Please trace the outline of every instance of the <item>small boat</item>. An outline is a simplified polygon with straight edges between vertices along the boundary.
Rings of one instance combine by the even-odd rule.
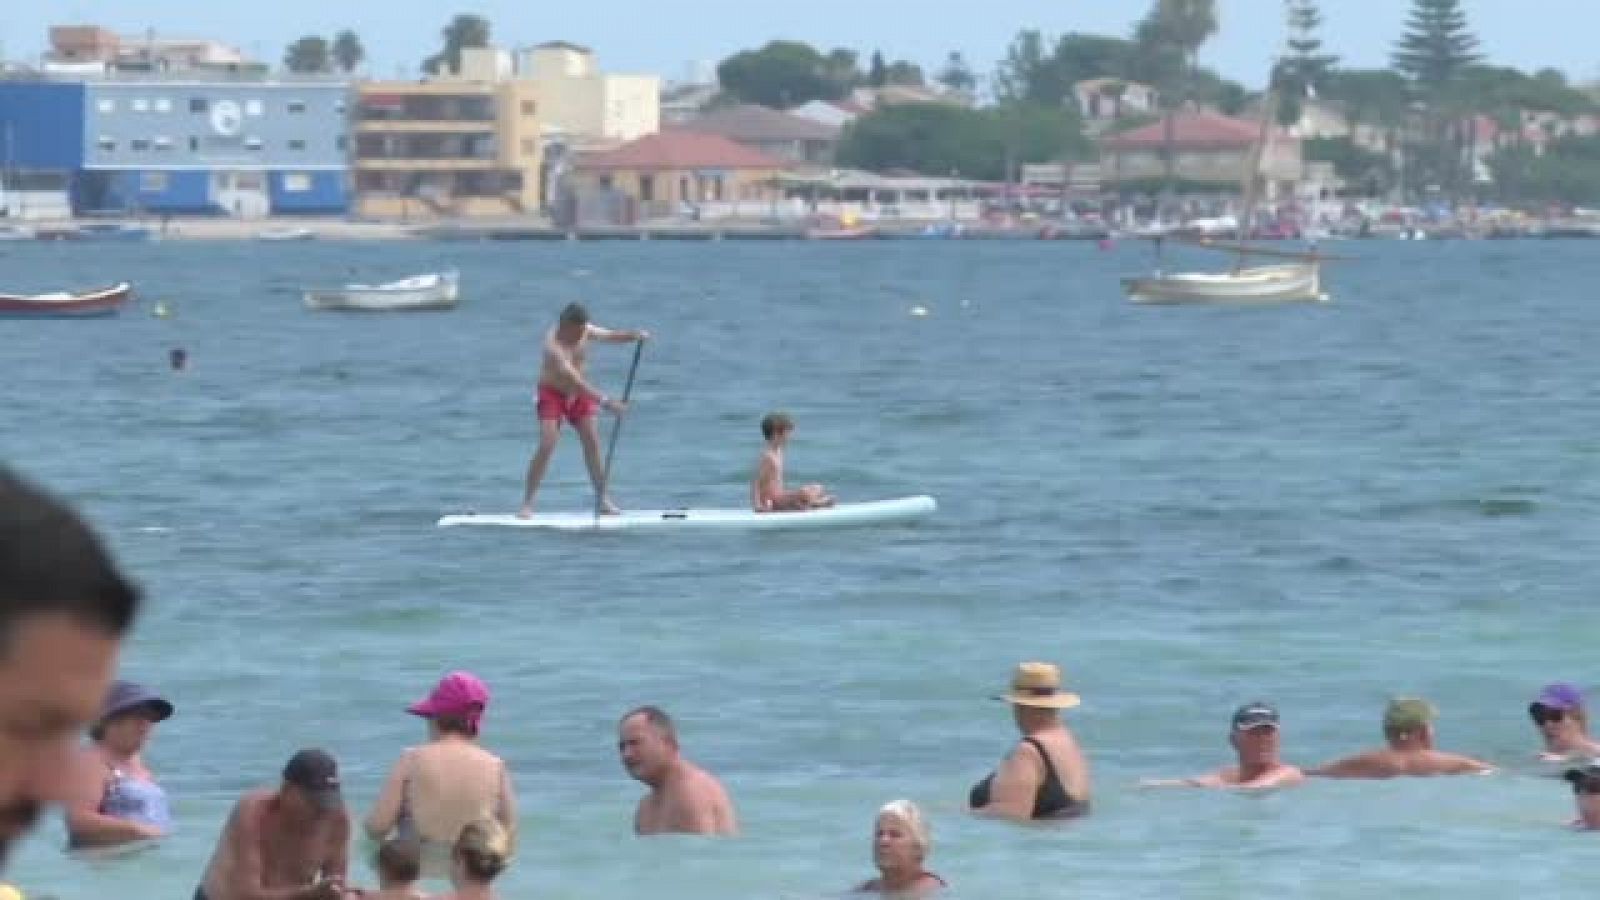
[[[861,226],[842,226],[838,227],[812,227],[805,230],[805,238],[809,240],[825,240],[829,241],[846,240],[860,240],[873,239],[877,237],[877,231],[871,227]]]
[[[37,236],[34,230],[24,225],[0,225],[0,242],[34,240]]]
[[[1137,277],[1123,279],[1124,288],[1132,301],[1149,304],[1210,303],[1239,303],[1323,302],[1327,299],[1321,288],[1319,266],[1316,261],[1244,268],[1228,272],[1184,272]]]
[[[442,272],[435,272],[378,285],[351,284],[335,289],[313,289],[305,292],[304,301],[307,307],[314,310],[371,311],[401,311],[450,309],[458,304],[459,273],[455,269]]]
[[[79,226],[68,234],[68,239],[90,241],[112,241],[127,242],[152,240],[155,231],[149,226],[135,223],[113,223],[109,224],[93,223]]]
[[[317,235],[315,231],[304,227],[276,227],[265,229],[256,233],[255,238],[262,241],[278,242],[283,241],[306,241],[315,239]]]
[[[111,286],[82,293],[63,292],[34,295],[12,295],[0,294],[0,318],[86,318],[115,316],[130,296],[132,288],[126,281]]]

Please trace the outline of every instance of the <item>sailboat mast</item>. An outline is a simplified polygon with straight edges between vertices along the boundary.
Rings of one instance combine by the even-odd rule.
[[[1244,200],[1240,220],[1240,246],[1234,269],[1235,275],[1243,268],[1253,223],[1254,210],[1259,198],[1261,167],[1270,142],[1272,121],[1276,115],[1278,97],[1276,81],[1276,66],[1273,75],[1269,77],[1269,84],[1262,106],[1258,137],[1251,150],[1244,174],[1243,185]]]

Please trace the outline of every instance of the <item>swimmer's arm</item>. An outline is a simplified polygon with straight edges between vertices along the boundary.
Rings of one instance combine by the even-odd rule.
[[[72,844],[82,846],[102,846],[162,837],[163,831],[153,826],[104,815],[98,811],[106,789],[106,771],[98,761],[86,753],[73,762],[73,777],[66,803],[65,820]]]
[[[1139,787],[1150,788],[1193,787],[1223,787],[1224,783],[1220,773],[1209,773],[1205,775],[1178,779],[1142,779],[1139,783]]]
[[[1495,767],[1488,763],[1469,757],[1452,754],[1448,755],[1449,763],[1448,771],[1452,774],[1490,774],[1495,771]]]
[[[351,824],[349,813],[341,809],[338,813],[333,825],[328,858],[323,869],[324,878],[342,887],[348,881],[348,848],[350,841]]]
[[[1284,765],[1267,774],[1250,781],[1245,781],[1227,786],[1234,789],[1243,790],[1266,790],[1274,788],[1292,786],[1302,783],[1306,777],[1305,773],[1297,767]]]
[[[1309,770],[1306,774],[1314,777],[1335,778],[1365,778],[1380,777],[1387,773],[1379,772],[1366,753],[1334,761]]]
[[[1000,765],[991,783],[991,793],[989,805],[974,811],[981,815],[1027,820],[1032,816],[1033,800],[1042,772],[1040,765],[1034,758],[1035,753],[1029,745],[1023,744],[1013,751]]]
[[[573,361],[567,349],[558,342],[552,332],[545,340],[545,355],[565,377],[582,392],[597,399],[605,396],[603,392],[588,382]]]
[[[233,841],[234,865],[229,868],[229,882],[226,886],[225,896],[238,900],[310,900],[327,896],[330,890],[321,886],[266,887],[262,848],[263,840],[260,803],[247,800],[236,805],[232,820],[225,828],[223,840]]]
[[[367,835],[376,841],[383,841],[395,827],[403,801],[404,787],[409,775],[411,751],[407,749],[394,766],[364,824]]]
[[[514,855],[516,849],[518,816],[515,795],[512,785],[508,766],[502,761],[501,766],[499,794],[495,815],[508,836],[508,843]]]

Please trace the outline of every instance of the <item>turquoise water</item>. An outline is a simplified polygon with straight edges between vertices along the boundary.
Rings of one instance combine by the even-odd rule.
[[[933,812],[935,868],[965,897],[1438,897],[1581,896],[1600,841],[1562,830],[1573,806],[1565,786],[1537,777],[1525,704],[1548,679],[1600,686],[1594,663],[1600,396],[1596,246],[1585,243],[1346,243],[1328,306],[1260,310],[1141,308],[1123,302],[1115,279],[1149,262],[1136,245],[915,243],[847,245],[510,244],[15,246],[0,248],[4,289],[43,290],[132,278],[143,296],[129,315],[104,322],[0,322],[0,457],[80,502],[152,597],[126,654],[125,673],[165,690],[179,711],[156,735],[148,758],[174,794],[181,833],[146,855],[93,865],[65,858],[59,817],[27,844],[8,877],[64,898],[188,897],[237,793],[272,780],[294,748],[318,743],[340,755],[358,815],[421,723],[401,711],[448,668],[472,668],[494,689],[486,742],[513,764],[523,812],[523,853],[503,880],[509,897],[817,898],[870,876],[869,830],[878,804],[907,795]],[[739,505],[769,407],[797,417],[790,477],[824,481],[845,500],[932,493],[941,512],[921,524],[822,533],[570,535],[433,528],[442,512],[513,510],[534,435],[531,392],[539,335],[563,303],[587,301],[601,324],[653,329],[613,476],[623,505]],[[1226,718],[1238,703],[1266,697],[1283,708],[1286,757],[1310,765],[1374,743],[1385,698],[1414,691],[1439,704],[1441,745],[1501,762],[1515,771],[1486,779],[1321,784],[1266,797],[1138,790],[1138,778],[1192,774],[1227,761]],[[1068,715],[1096,767],[1097,812],[1069,828],[1019,828],[964,816],[965,791],[1015,740],[1006,708],[989,700],[1018,660],[1056,660],[1086,703]],[[745,825],[739,841],[631,838],[636,786],[615,760],[615,717],[650,701],[679,718],[687,753],[724,777]],[[353,317],[304,311],[298,286],[403,276],[447,264],[463,271],[464,306],[448,314]],[[577,443],[568,434],[541,500],[545,510],[588,507]],[[595,350],[595,377],[619,390],[631,350]],[[173,344],[189,348],[191,371],[166,369]]]

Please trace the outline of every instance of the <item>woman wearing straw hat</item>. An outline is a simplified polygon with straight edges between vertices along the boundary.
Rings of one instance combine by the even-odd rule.
[[[469,672],[457,671],[443,677],[428,697],[406,710],[429,721],[429,743],[407,749],[396,763],[365,823],[368,837],[381,842],[392,834],[417,840],[423,849],[423,875],[434,878],[447,876],[450,856],[465,825],[483,818],[496,820],[512,840],[516,832],[516,807],[508,768],[502,759],[478,745],[482,717],[490,699],[487,685]]]
[[[996,771],[972,787],[968,801],[974,812],[1021,821],[1064,818],[1088,813],[1090,794],[1089,764],[1071,732],[1066,727],[1059,711],[1080,705],[1079,696],[1062,690],[1060,671],[1054,664],[1027,661],[1016,668],[1008,694],[995,698],[1009,703],[1022,738]]]
[[[173,704],[143,685],[121,680],[112,683],[98,721],[90,728],[91,745],[85,749],[73,796],[66,805],[65,819],[71,845],[74,849],[111,847],[161,838],[171,830],[172,822],[167,795],[143,761],[142,754],[155,727],[174,713]]]

